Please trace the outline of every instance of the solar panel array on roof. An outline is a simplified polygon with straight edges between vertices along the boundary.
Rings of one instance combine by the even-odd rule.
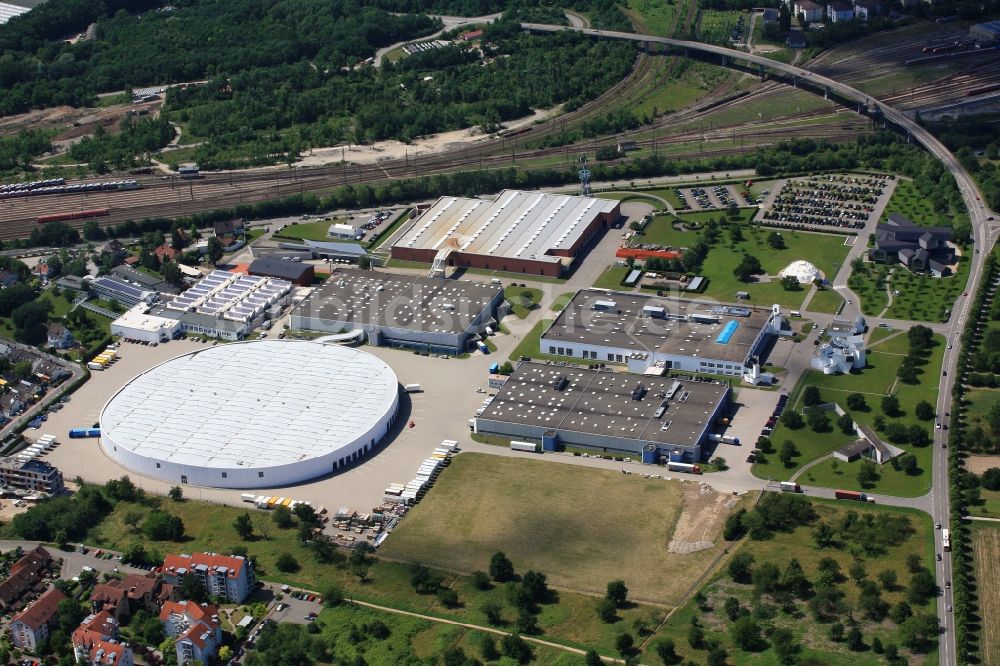
[[[93,279],[92,286],[119,293],[130,299],[141,300],[147,292],[127,282],[104,276]]]
[[[241,275],[219,270],[215,270],[181,295],[173,299],[165,306],[169,309],[185,312],[195,312],[239,322],[247,322],[256,317],[290,291],[292,287],[290,282],[280,279]]]

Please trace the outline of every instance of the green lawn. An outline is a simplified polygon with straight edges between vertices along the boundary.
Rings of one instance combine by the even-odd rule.
[[[335,240],[338,242],[356,242],[356,241],[345,239],[332,239],[328,234],[329,226],[344,221],[336,218],[326,222],[321,221],[315,222],[297,223],[293,223],[287,226],[280,232],[274,234],[274,238],[279,238],[295,240],[306,239],[304,240],[323,241]]]
[[[367,664],[392,664],[411,663],[415,660],[424,660],[429,663],[436,663],[449,648],[459,648],[468,656],[479,655],[485,633],[459,626],[449,625],[350,604],[344,604],[336,607],[323,609],[315,623],[320,630],[320,635],[331,648],[331,652],[345,659],[347,663],[355,663],[354,659],[361,656]],[[546,666],[575,666],[583,664],[583,658],[552,647],[533,645],[534,658],[531,663]],[[389,628],[389,636],[383,640],[362,634],[362,640],[358,641],[354,628],[368,626],[378,621]]]
[[[661,210],[663,206],[662,202],[653,197],[641,192],[603,192],[593,195],[597,198],[616,200],[623,202],[634,201],[634,202],[647,203],[653,206],[654,210]]]
[[[247,244],[250,244],[258,238],[266,233],[263,227],[255,227],[250,229],[245,233],[245,237]]]
[[[844,300],[840,293],[833,289],[825,289],[821,290],[817,290],[808,304],[808,310],[821,313],[837,314],[844,304]]]
[[[593,361],[578,358],[545,354],[540,351],[540,338],[554,319],[542,319],[524,336],[511,353],[509,359],[514,362],[525,356],[538,360],[549,360],[587,365],[593,363]]]
[[[701,10],[697,29],[698,40],[709,43],[726,46],[730,45],[730,35],[737,24],[738,18],[742,15],[744,19],[742,35],[744,39],[749,26],[750,15],[737,11]]]
[[[886,222],[890,213],[900,213],[920,225],[929,226],[952,226],[954,222],[950,215],[936,211],[933,202],[921,196],[912,180],[899,178],[896,187],[890,200],[885,209],[882,222]]]
[[[659,189],[649,190],[645,192],[661,197],[666,200],[677,210],[683,209],[686,205],[680,199],[678,195],[677,188],[663,188]]]
[[[630,270],[625,266],[612,266],[605,271],[594,283],[593,287],[600,288],[618,290],[628,290],[628,288],[622,287],[621,283],[625,278]]]
[[[857,606],[861,591],[855,582],[845,579],[855,558],[851,553],[856,549],[845,547],[817,549],[811,536],[812,525],[777,533],[770,540],[747,540],[733,547],[753,556],[756,566],[769,561],[783,570],[792,558],[798,560],[807,579],[817,580],[819,559],[828,557],[836,560],[845,578],[835,587],[844,593],[844,602],[861,629],[866,650],[852,653],[845,644],[832,642],[828,636],[832,622],[817,622],[803,601],[796,600],[794,613],[781,612],[768,594],[762,600],[755,597],[751,585],[735,583],[723,568],[699,590],[706,598],[704,610],[693,599],[673,613],[659,635],[671,638],[681,656],[698,664],[705,664],[706,651],[691,649],[687,635],[693,618],[697,618],[708,638],[718,640],[730,654],[726,663],[742,666],[778,666],[782,662],[770,647],[760,652],[749,653],[736,648],[730,634],[731,622],[723,611],[727,597],[735,597],[745,609],[769,606],[774,615],[766,611],[759,623],[765,627],[781,627],[790,631],[800,648],[796,658],[830,666],[873,666],[884,663],[883,658],[870,650],[872,638],[877,635],[883,643],[900,643],[897,626],[887,619],[879,624],[865,618]],[[915,532],[881,553],[866,555],[858,551],[858,558],[864,566],[869,580],[873,580],[880,572],[891,569],[897,573],[898,582],[894,589],[881,591],[882,599],[892,605],[905,598],[905,588],[911,576],[905,562],[906,555],[916,552],[922,556],[926,567],[933,566],[933,529],[928,516],[916,511],[891,507],[845,506],[824,500],[812,500],[819,521],[835,526],[852,510],[864,515],[878,515],[884,512],[908,517]],[[936,654],[913,655],[902,649],[901,656],[911,664],[936,664]],[[660,663],[654,650],[650,649],[643,655],[647,664]],[[913,609],[934,613],[934,604],[933,600],[925,606]],[[848,625],[846,610],[838,619]]]
[[[848,279],[848,285],[851,289],[860,299],[862,312],[867,315],[879,315],[885,308],[888,302],[888,295],[886,291],[885,283],[889,278],[889,270],[888,266],[871,263],[864,263],[853,270]]]
[[[552,311],[558,312],[562,311],[571,300],[575,294],[575,292],[560,294],[560,295],[556,297],[550,307]]]
[[[935,336],[936,345],[922,370],[918,384],[912,385],[896,382],[896,373],[907,349],[907,339],[905,334],[890,339],[868,350],[868,365],[864,370],[848,375],[824,375],[817,370],[805,373],[793,392],[789,407],[801,410],[800,396],[806,385],[819,386],[823,400],[838,402],[845,410],[847,395],[855,392],[864,394],[869,410],[851,412],[856,421],[874,427],[874,417],[881,412],[881,397],[891,390],[899,399],[902,416],[894,420],[907,425],[919,425],[930,431],[935,427],[933,422],[920,421],[914,414],[916,404],[923,399],[936,405],[938,381],[945,344],[942,336]],[[815,433],[807,426],[793,431],[780,422],[771,437],[776,449],[788,438],[794,442],[800,454],[793,459],[791,466],[785,467],[778,459],[776,453],[767,455],[765,463],[754,463],[753,472],[757,477],[787,480],[803,465],[831,453],[837,448],[855,439],[854,435],[844,435],[834,424],[831,432]],[[887,464],[880,468],[880,478],[870,491],[910,497],[922,495],[930,489],[932,446],[919,447],[901,446],[916,456],[920,473],[911,477]],[[806,485],[862,490],[856,478],[859,461],[849,464],[830,459],[810,468],[798,480]]]
[[[969,261],[961,261],[955,276],[939,278],[914,274],[900,266],[895,267],[891,280],[891,288],[900,294],[894,294],[893,302],[886,313],[886,317],[914,321],[945,322],[948,318],[948,314],[965,290],[968,281]]]
[[[504,297],[512,306],[511,310],[514,315],[521,319],[527,318],[531,311],[539,307],[539,303],[542,297],[542,290],[529,287],[519,287],[509,286],[504,289]]]
[[[808,291],[806,287],[793,291],[785,291],[776,275],[792,261],[803,259],[810,261],[828,276],[834,275],[850,250],[843,243],[843,236],[838,235],[784,230],[782,234],[785,244],[785,249],[775,250],[766,242],[771,230],[742,223],[744,240],[732,244],[727,227],[732,223],[723,211],[703,211],[675,216],[665,215],[655,216],[638,241],[677,248],[691,247],[700,236],[700,231],[677,229],[675,225],[682,223],[699,227],[711,220],[720,220],[721,238],[710,250],[699,273],[708,279],[705,295],[727,302],[735,301],[737,291],[748,291],[752,303],[763,305],[778,303],[790,309],[799,309]],[[773,280],[748,283],[738,281],[732,271],[741,261],[744,253],[757,257],[766,273]],[[628,269],[613,266],[594,286],[608,288],[614,288]],[[740,221],[750,220],[757,208],[740,209]]]

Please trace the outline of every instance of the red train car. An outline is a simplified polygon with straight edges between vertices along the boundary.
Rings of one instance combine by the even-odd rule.
[[[65,221],[105,216],[109,216],[109,209],[104,208],[100,209],[94,209],[52,214],[40,216],[36,219],[38,224],[43,224],[56,221]]]

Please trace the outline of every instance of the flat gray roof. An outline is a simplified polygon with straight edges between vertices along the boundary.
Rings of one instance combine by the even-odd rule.
[[[669,445],[692,446],[698,444],[713,414],[730,389],[725,383],[688,381],[591,370],[578,366],[524,362],[504,384],[480,418],[496,421],[646,441]],[[638,383],[646,389],[641,400],[633,400],[632,393]],[[564,375],[568,383],[561,390],[556,389],[556,381]],[[668,407],[659,419],[654,416],[665,399]]]
[[[558,262],[563,258],[546,254],[551,250],[569,250],[598,214],[614,212],[619,201],[530,191],[503,190],[494,201],[488,200],[446,196],[440,198],[414,222],[393,246],[403,248],[440,250],[452,244],[458,252],[537,261]]]
[[[771,316],[771,308],[766,309],[678,299],[638,293],[608,292],[601,290],[580,290],[544,334],[543,338],[548,341],[618,348],[637,353],[659,352],[665,354],[740,362],[745,359],[758,335]],[[719,336],[734,320],[737,324],[726,342],[721,341]],[[644,313],[644,308],[662,308],[661,312]]]
[[[292,311],[293,315],[337,322],[434,332],[462,333],[468,329],[472,322],[503,290],[499,287],[473,282],[371,271],[351,270],[338,270],[318,287]]]

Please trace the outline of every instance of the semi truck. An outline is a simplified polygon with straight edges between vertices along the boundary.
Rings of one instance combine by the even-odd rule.
[[[541,444],[521,441],[510,441],[510,448],[513,450],[527,452],[537,453],[541,451]]]
[[[729,444],[739,446],[740,442],[739,438],[735,436],[716,434],[710,434],[708,439],[712,442]]]
[[[692,464],[680,462],[668,462],[667,466],[668,470],[693,474],[702,474],[701,467],[697,464]]]
[[[802,493],[801,486],[797,483],[789,481],[780,482],[780,488],[782,492],[789,492]]]
[[[843,490],[835,490],[835,498],[871,503],[875,503],[875,499],[862,492]]]

